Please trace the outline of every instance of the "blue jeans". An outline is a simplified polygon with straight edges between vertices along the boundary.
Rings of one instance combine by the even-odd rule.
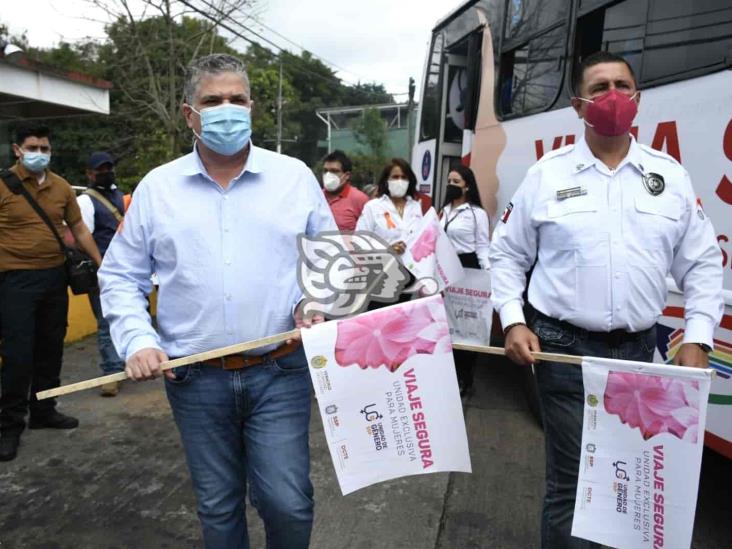
[[[109,324],[103,316],[101,307],[99,289],[88,294],[90,304],[94,315],[97,321],[97,339],[98,347],[101,358],[100,367],[104,374],[111,374],[123,371],[125,366],[124,362],[120,358],[115,348],[111,338]]]
[[[554,362],[538,362],[535,367],[545,434],[546,456],[546,491],[543,508],[541,537],[543,549],[584,549],[602,547],[597,544],[571,536],[571,532],[579,468],[584,406],[584,392],[581,366]],[[652,362],[655,343],[655,328],[635,334],[629,334],[625,340],[609,343],[601,340],[585,330],[539,315],[534,315],[529,325],[540,340],[542,351],[554,353]]]
[[[308,547],[313,522],[313,489],[309,477],[309,447],[308,432],[311,406],[310,383],[305,355],[301,348],[287,356],[256,366],[230,371],[199,364],[175,369],[176,381],[165,380],[166,391],[183,444],[196,496],[206,549],[249,549],[245,510],[245,498],[248,484],[250,500],[263,520],[269,549],[304,549]]]

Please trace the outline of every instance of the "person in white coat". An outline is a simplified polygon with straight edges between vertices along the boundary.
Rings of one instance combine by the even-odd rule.
[[[356,226],[356,231],[369,231],[375,234],[386,242],[397,256],[401,256],[406,250],[406,241],[408,236],[418,225],[423,215],[420,203],[417,199],[416,190],[417,178],[406,160],[399,158],[393,158],[387,164],[382,171],[377,184],[378,198],[373,199],[366,203]],[[369,310],[389,305],[388,303],[371,302]],[[404,292],[399,298],[400,302],[409,300],[412,294]],[[407,286],[411,285],[414,280],[413,276]]]

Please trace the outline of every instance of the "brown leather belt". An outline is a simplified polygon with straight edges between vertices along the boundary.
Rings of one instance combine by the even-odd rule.
[[[253,356],[247,356],[240,354],[234,354],[202,361],[202,363],[210,366],[222,368],[226,370],[235,370],[260,365],[268,361],[280,358],[293,352],[300,346],[301,342],[298,340],[281,346],[269,353]]]

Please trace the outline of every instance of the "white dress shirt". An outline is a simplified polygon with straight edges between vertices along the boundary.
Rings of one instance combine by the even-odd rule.
[[[86,194],[77,195],[77,202],[81,212],[82,218],[90,233],[94,234],[95,226],[95,211],[93,203],[90,196]]]
[[[400,241],[406,241],[408,235],[418,224],[422,216],[421,203],[407,196],[403,216],[399,215],[394,204],[389,196],[385,195],[367,202],[357,223],[356,230],[363,230],[373,232],[391,245]]]
[[[481,269],[490,269],[489,253],[490,249],[489,222],[487,213],[481,208],[468,203],[464,203],[453,209],[451,204],[445,205],[440,222],[454,248],[458,254],[476,253]]]
[[[722,258],[712,225],[699,203],[686,170],[670,156],[632,141],[627,157],[612,171],[593,155],[582,138],[578,143],[547,154],[530,169],[494,232],[490,255],[492,270],[493,300],[504,327],[524,320],[521,297],[526,284],[526,273],[536,262],[529,287],[528,301],[542,313],[588,330],[606,332],[617,329],[634,332],[651,328],[665,307],[667,293],[666,275],[670,274],[684,294],[686,327],[684,341],[713,345],[713,331],[723,313],[722,284]],[[666,188],[655,197],[646,189],[643,177],[651,173],[662,175]]]
[[[99,274],[103,312],[110,324],[113,341],[121,356],[127,358],[140,349],[150,347],[162,349],[169,357],[179,357],[283,332],[293,328],[292,308],[302,295],[297,282],[298,249],[297,237],[301,232],[310,235],[336,228],[330,209],[311,170],[298,160],[250,145],[250,153],[242,172],[224,189],[209,176],[196,151],[157,168],[146,175],[137,188],[121,231],[116,234],[105,256]],[[145,296],[152,291],[151,275],[154,271],[158,275],[157,332],[151,326]],[[255,354],[270,351],[272,347],[258,349]]]

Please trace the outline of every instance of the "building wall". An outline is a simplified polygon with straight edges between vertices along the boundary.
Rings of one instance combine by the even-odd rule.
[[[416,110],[412,114],[412,123],[409,129],[406,126],[401,128],[392,128],[387,130],[387,139],[388,145],[387,156],[394,157],[401,157],[408,160],[412,157],[409,148],[409,135],[410,131],[414,131],[414,127],[416,119]],[[357,140],[353,131],[348,128],[331,130],[331,150],[339,149],[343,151],[347,154],[367,154],[370,152],[368,146],[361,143]],[[328,144],[327,140],[320,140],[318,144],[325,152],[328,148]]]
[[[331,150],[339,149],[349,154],[367,154],[370,152],[368,146],[361,143],[357,140],[355,134],[349,129],[342,129],[340,130],[332,130],[331,139]],[[387,141],[388,145],[387,156],[394,156],[406,158],[410,157],[408,148],[409,138],[408,131],[405,127],[401,129],[392,129],[387,132]],[[320,144],[327,148],[327,141],[321,141]]]

